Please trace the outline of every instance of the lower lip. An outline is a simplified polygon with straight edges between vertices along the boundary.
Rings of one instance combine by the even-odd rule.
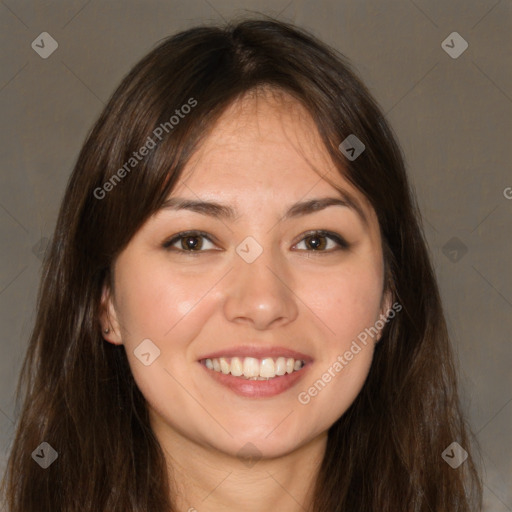
[[[310,362],[297,371],[267,380],[249,380],[242,377],[236,377],[230,374],[225,374],[209,369],[204,364],[199,363],[212,378],[220,384],[230,389],[236,394],[240,396],[252,398],[266,398],[278,395],[292,388],[305,374],[309,370]]]

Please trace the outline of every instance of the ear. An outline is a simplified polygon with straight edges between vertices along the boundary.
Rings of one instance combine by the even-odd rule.
[[[378,337],[376,338],[375,343],[379,343],[377,342],[380,341],[384,327],[387,322],[388,311],[391,309],[393,296],[391,291],[387,290],[383,295],[381,302],[380,318],[384,323],[384,325],[379,331]]]
[[[103,338],[109,342],[116,345],[120,345],[123,343],[120,331],[119,324],[111,290],[110,286],[108,284],[104,284],[102,292],[102,296],[100,304],[100,324]],[[109,332],[106,332],[107,328]]]
[[[392,292],[388,289],[383,295],[381,302],[381,314],[387,316],[387,312],[391,309],[392,303]]]

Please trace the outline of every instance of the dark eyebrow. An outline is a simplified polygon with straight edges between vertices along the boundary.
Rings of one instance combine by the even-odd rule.
[[[344,194],[342,198],[327,197],[323,198],[317,198],[295,203],[286,211],[281,220],[285,220],[302,216],[319,211],[331,206],[337,206],[346,207],[352,210],[359,215],[364,224],[368,224],[367,218],[362,208],[355,200]],[[171,197],[164,202],[161,209],[168,209],[176,211],[183,210],[187,210],[206,215],[218,218],[222,218],[235,221],[238,217],[237,213],[232,207],[213,202],[189,199],[175,197]]]
[[[168,209],[177,211],[182,210],[187,210],[206,215],[212,216],[218,218],[223,218],[231,220],[235,220],[237,217],[235,210],[229,206],[220,204],[215,202],[211,202],[188,199],[183,198],[171,197],[164,201],[163,206],[159,209]]]
[[[332,206],[339,206],[351,209],[360,217],[364,224],[368,224],[367,218],[362,208],[357,202],[350,197],[344,194],[343,198],[325,197],[326,198],[313,199],[296,203],[290,207],[283,217],[283,220],[309,214],[326,208]]]

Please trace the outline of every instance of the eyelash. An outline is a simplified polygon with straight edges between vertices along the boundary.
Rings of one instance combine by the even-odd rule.
[[[301,250],[306,252],[320,254],[329,254],[341,250],[347,250],[350,248],[350,244],[339,235],[330,231],[320,230],[311,230],[313,231],[306,232],[296,245],[309,238],[317,237],[322,238],[328,238],[335,242],[339,247],[326,250],[315,250],[311,249]],[[162,247],[167,250],[194,256],[198,256],[201,252],[207,252],[210,250],[187,250],[179,248],[173,248],[172,246],[183,238],[192,237],[205,237],[209,242],[214,243],[214,242],[208,233],[195,230],[191,230],[178,233],[170,239],[162,244]]]

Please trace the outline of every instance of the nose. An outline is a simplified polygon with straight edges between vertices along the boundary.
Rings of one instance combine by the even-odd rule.
[[[285,263],[280,261],[278,257],[270,251],[265,250],[253,263],[248,263],[236,254],[235,259],[235,267],[230,275],[226,290],[226,297],[224,305],[224,314],[229,321],[240,324],[247,324],[258,330],[263,330],[283,326],[296,319],[298,312],[298,307],[294,293],[292,279],[290,273],[286,270]]]

